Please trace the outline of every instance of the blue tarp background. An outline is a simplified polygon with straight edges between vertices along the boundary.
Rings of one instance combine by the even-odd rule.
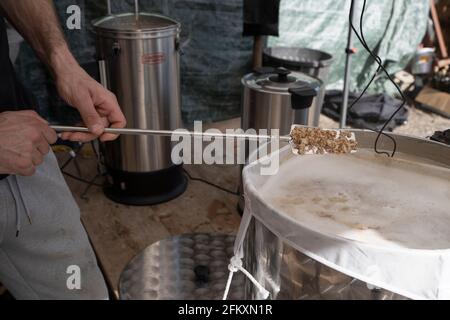
[[[240,115],[241,89],[240,78],[251,70],[250,66],[252,43],[252,37],[242,37],[243,0],[140,0],[142,11],[161,13],[176,19],[182,23],[182,38],[185,42],[181,64],[182,84],[182,108],[184,121],[189,125],[194,120],[216,121]],[[280,18],[280,38],[269,38],[269,45],[293,45],[321,49],[329,52],[335,56],[336,61],[333,65],[330,82],[332,87],[339,88],[343,79],[344,51],[346,43],[348,15],[350,0],[282,0]],[[365,34],[368,42],[386,62],[390,71],[400,70],[405,66],[425,33],[428,13],[428,0],[369,0],[367,14],[364,22]],[[27,45],[22,43],[18,58],[15,63],[20,77],[28,88],[34,92],[40,103],[40,113],[53,121],[62,122],[73,118],[74,113],[63,107],[63,103],[58,99],[50,77]],[[63,26],[67,18],[66,9],[70,5],[76,4],[80,6],[83,17],[81,30],[64,30],[68,41],[75,55],[83,65],[95,65],[95,55],[94,36],[90,29],[90,21],[106,14],[106,1],[98,0],[56,0],[55,4]],[[359,51],[354,57],[352,72],[355,88],[361,88],[376,67],[359,44],[355,44]],[[111,0],[114,12],[133,11],[133,0]]]
[[[279,38],[271,37],[268,42],[269,46],[293,46],[306,47],[325,51],[335,56],[335,61],[332,66],[329,84],[329,88],[342,90],[345,61],[345,49],[347,42],[350,0],[282,0],[280,11],[280,34]],[[370,48],[381,57],[390,74],[404,69],[412,57],[416,49],[421,42],[426,32],[429,9],[428,0],[368,0],[363,22],[363,29],[365,38]],[[361,90],[376,70],[377,66],[354,35],[354,46],[357,50],[357,54],[353,55],[351,74],[352,78],[353,90]],[[382,76],[372,87],[372,91],[384,91],[393,92],[393,86]],[[359,31],[359,21],[363,0],[356,0],[355,25]]]
[[[242,38],[243,2],[239,0],[140,0],[141,11],[160,13],[171,17],[181,22],[182,26],[183,55],[181,61],[182,89],[182,112],[185,123],[189,124],[196,120],[213,121],[235,117],[240,114],[241,77],[251,70],[250,66],[252,47],[252,38]],[[62,102],[58,99],[50,77],[27,45],[23,43],[16,64],[21,80],[33,91],[39,100],[41,114],[57,122],[71,120],[75,117],[70,108],[64,108]],[[83,64],[95,64],[95,38],[90,26],[90,21],[106,14],[106,1],[90,0],[59,0],[54,2],[61,20],[64,24],[67,18],[66,9],[69,5],[75,4],[79,5],[83,14],[82,30],[63,30],[78,61]],[[111,0],[113,12],[134,12],[134,0]]]

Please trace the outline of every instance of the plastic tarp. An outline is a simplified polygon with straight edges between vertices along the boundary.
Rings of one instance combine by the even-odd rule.
[[[329,83],[329,89],[342,89],[344,73],[350,4],[351,0],[282,0],[280,10],[280,37],[270,37],[268,42],[269,46],[295,46],[323,50],[333,55],[335,59],[332,67]],[[368,0],[363,23],[364,35],[368,44],[381,58],[390,73],[394,73],[405,68],[422,40],[427,28],[429,9],[428,0]],[[358,52],[353,56],[351,72],[352,89],[357,91],[363,88],[378,67],[354,35],[354,46]],[[382,91],[393,92],[394,87],[381,76],[373,85],[373,91]],[[356,0],[355,25],[359,31],[359,21],[363,0]]]
[[[182,105],[183,117],[187,124],[195,120],[216,121],[240,115],[241,89],[240,77],[251,71],[252,37],[243,37],[243,0],[140,0],[141,11],[160,13],[178,20],[182,23],[183,55],[181,59]],[[334,88],[341,89],[345,57],[344,52],[346,43],[349,0],[281,0],[280,16],[280,38],[272,37],[268,40],[270,45],[288,45],[322,49],[334,55],[336,59],[332,66],[331,83]],[[425,33],[428,13],[428,0],[368,0],[368,9],[364,23],[365,35],[371,47],[379,46],[377,53],[386,61],[390,71],[400,70],[405,66]],[[28,88],[32,90],[39,100],[41,113],[60,122],[67,121],[67,109],[59,113],[63,104],[58,98],[50,77],[29,47],[22,43],[15,65],[20,77]],[[91,65],[95,70],[95,38],[90,26],[90,21],[106,14],[106,1],[74,0],[57,0],[55,5],[63,27],[68,16],[66,10],[69,5],[79,5],[82,13],[82,23],[81,30],[70,30],[62,28],[77,59],[84,65]],[[357,43],[358,53],[354,57],[352,76],[358,87],[362,86],[375,69],[374,63]],[[133,12],[134,0],[111,0],[113,12]]]
[[[254,37],[243,37],[243,0],[140,0],[140,11],[162,14],[175,19],[181,23],[182,27],[181,42],[182,40],[181,73],[182,107],[183,119],[188,126],[195,120],[219,121],[240,115],[241,91],[241,77],[251,71],[252,42]],[[82,23],[81,30],[70,30],[62,28],[75,56],[82,65],[92,65],[96,68],[95,36],[90,25],[91,20],[106,15],[106,0],[97,1],[85,0],[57,0],[55,5],[63,27],[68,16],[66,10],[69,5],[79,5],[82,13]],[[16,64],[17,70],[24,83],[37,97],[40,103],[40,113],[58,122],[68,121],[67,112],[56,112],[64,104],[58,98],[50,77],[29,47],[23,43]],[[134,12],[134,0],[111,0],[112,12],[117,13]],[[73,111],[71,107],[63,110]]]
[[[243,0],[238,0],[141,0],[140,4],[142,11],[160,13],[175,19],[182,24],[181,43],[183,54],[181,58],[181,83],[183,120],[189,127],[195,120],[212,121],[224,120],[240,114],[241,92],[241,77],[250,70],[250,66],[252,47],[252,37],[243,37]],[[130,11],[133,1],[128,0],[126,5],[122,5],[116,10],[125,11]],[[121,1],[111,1],[116,2],[119,6]]]

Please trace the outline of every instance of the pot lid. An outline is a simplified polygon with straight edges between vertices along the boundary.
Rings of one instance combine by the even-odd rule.
[[[92,22],[94,28],[104,31],[119,32],[133,32],[137,33],[158,31],[177,28],[181,25],[177,21],[162,15],[146,13],[140,13],[137,15],[134,13],[125,13],[123,14],[111,15],[100,18]]]
[[[284,68],[269,68],[266,67],[257,69],[254,73],[246,75],[242,80],[244,85],[255,90],[279,94],[290,94],[290,89],[298,88],[307,85],[312,88],[318,89],[323,84],[320,80],[303,73],[297,72],[293,72]]]

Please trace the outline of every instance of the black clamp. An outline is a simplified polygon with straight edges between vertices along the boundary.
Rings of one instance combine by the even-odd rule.
[[[445,131],[436,131],[432,137],[430,138],[431,140],[450,145],[450,129],[449,129]]]

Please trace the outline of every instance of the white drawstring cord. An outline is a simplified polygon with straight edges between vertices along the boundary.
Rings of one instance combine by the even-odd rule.
[[[254,285],[256,286],[260,293],[263,297],[263,299],[267,299],[269,297],[270,293],[242,266],[242,259],[236,256],[233,256],[230,261],[228,268],[230,272],[229,275],[224,294],[223,299],[224,300],[226,300],[228,296],[231,285],[232,279],[235,272],[240,271],[250,280],[251,280]]]
[[[244,190],[245,206],[244,215],[242,219],[236,238],[234,249],[234,256],[232,257],[228,266],[229,271],[229,275],[223,297],[223,301],[227,299],[231,285],[232,280],[235,272],[240,271],[255,285],[264,299],[268,298],[270,294],[244,267],[243,269],[242,256],[243,258],[242,249],[242,245],[248,230],[248,227],[252,218],[251,211],[251,202]]]
[[[22,194],[21,188],[19,182],[16,175],[12,175],[5,179],[6,180],[8,184],[15,203],[16,209],[16,237],[18,237],[21,229],[21,222],[20,218],[21,206],[22,206],[24,210],[30,224],[32,223],[31,218],[30,210],[29,210],[27,205]]]

